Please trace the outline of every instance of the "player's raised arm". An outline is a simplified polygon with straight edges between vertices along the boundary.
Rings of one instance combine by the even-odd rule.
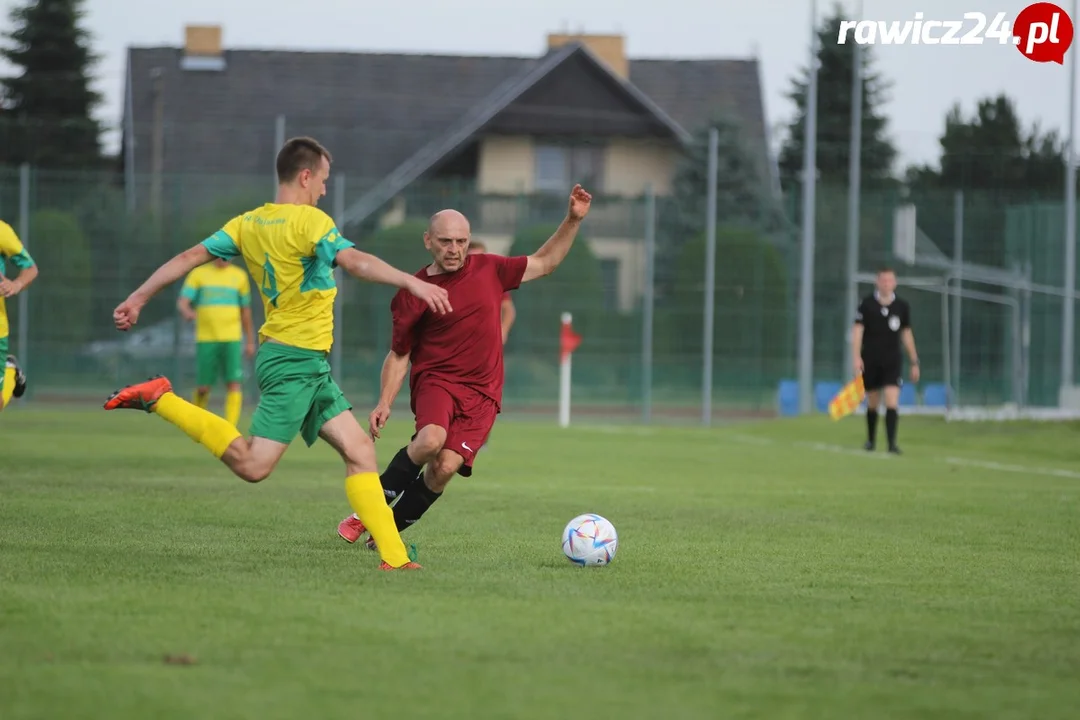
[[[534,253],[528,257],[526,269],[521,282],[527,282],[551,274],[566,257],[575,239],[581,224],[590,209],[592,196],[579,185],[575,185],[570,196],[567,215],[553,235]]]
[[[126,331],[136,324],[141,310],[150,299],[164,288],[185,276],[197,267],[211,261],[214,257],[203,242],[177,255],[158,268],[148,279],[114,310],[114,321],[118,330]]]
[[[426,303],[430,309],[441,314],[448,314],[452,310],[446,290],[395,268],[384,261],[371,254],[350,247],[340,250],[335,257],[336,264],[344,269],[351,275],[359,279],[392,286],[405,290]]]

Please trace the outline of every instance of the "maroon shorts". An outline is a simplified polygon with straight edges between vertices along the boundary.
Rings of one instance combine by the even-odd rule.
[[[428,380],[420,383],[412,395],[411,404],[416,420],[416,432],[429,425],[434,425],[444,428],[447,434],[443,449],[451,450],[464,458],[463,466],[457,471],[464,477],[470,477],[476,452],[484,445],[495,422],[499,409],[497,403],[487,396],[471,388],[435,380]]]

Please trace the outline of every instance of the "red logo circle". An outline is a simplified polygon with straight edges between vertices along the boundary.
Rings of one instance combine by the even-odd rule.
[[[1063,9],[1054,3],[1046,2],[1039,2],[1028,6],[1019,13],[1013,25],[1014,43],[1022,55],[1035,62],[1053,62],[1063,64],[1064,57],[1074,40],[1074,30],[1073,21]]]

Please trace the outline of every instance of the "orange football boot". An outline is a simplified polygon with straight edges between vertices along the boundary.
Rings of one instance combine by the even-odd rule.
[[[133,409],[151,412],[154,405],[165,393],[172,392],[171,382],[165,376],[155,376],[147,381],[125,387],[112,393],[104,405],[105,410],[124,409]]]

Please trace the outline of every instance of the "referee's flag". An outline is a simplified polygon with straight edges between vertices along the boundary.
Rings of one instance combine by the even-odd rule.
[[[865,396],[865,389],[862,374],[842,388],[830,402],[828,407],[830,416],[833,420],[838,420],[854,412],[862,402]]]

